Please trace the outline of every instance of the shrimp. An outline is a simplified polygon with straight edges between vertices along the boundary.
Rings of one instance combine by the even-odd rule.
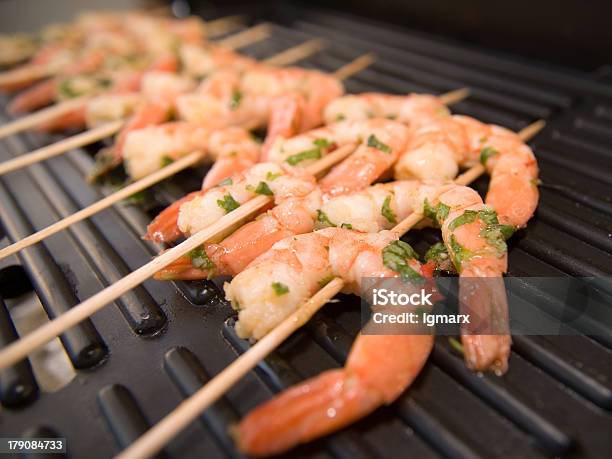
[[[408,148],[395,165],[395,176],[399,178],[426,178],[449,179],[456,174],[460,166],[468,168],[481,161],[491,176],[491,180],[485,202],[495,208],[502,223],[519,228],[524,226],[535,211],[539,197],[537,185],[538,171],[537,162],[532,151],[520,138],[517,134],[499,126],[485,124],[469,117],[456,115],[439,119],[430,129],[427,123],[415,130]]]
[[[255,456],[278,454],[296,445],[331,433],[367,415],[380,406],[392,403],[409,386],[419,373],[433,347],[433,336],[424,335],[360,335],[354,344],[344,369],[329,371],[285,391],[249,414],[233,431],[238,447],[242,452]],[[362,279],[374,277],[398,277],[398,273],[384,264],[383,253],[389,247],[399,245],[403,248],[408,244],[398,242],[395,234],[385,231],[375,234],[366,234],[339,228],[328,228],[316,232],[284,239],[252,263],[230,283],[225,284],[226,295],[240,314],[235,330],[242,337],[260,338],[285,318],[318,290],[330,276],[337,276],[345,280],[345,293],[357,293]],[[403,263],[418,275],[422,272],[420,263],[412,256],[413,251],[404,250]]]
[[[332,169],[320,183],[322,192],[333,195],[340,194],[364,188],[372,183],[390,168],[404,150],[409,139],[409,129],[401,123],[384,119],[373,119],[361,121],[345,121],[310,131],[288,139],[278,138],[268,152],[269,160],[286,163],[301,167],[309,164],[318,159],[332,146],[340,146],[352,143],[360,144],[355,152],[346,160]]]
[[[371,187],[361,192],[335,198],[327,201],[318,211],[320,217],[317,225],[348,225],[356,230],[373,232],[388,229],[414,212],[422,213],[428,217],[428,224],[441,227],[445,246],[460,276],[461,308],[476,319],[480,319],[482,328],[491,334],[463,333],[463,339],[466,361],[469,367],[476,370],[492,369],[501,373],[506,371],[510,346],[506,293],[501,279],[507,268],[507,249],[505,241],[512,233],[513,228],[503,223],[494,209],[484,204],[476,191],[468,187],[437,181],[398,181]],[[478,281],[484,277],[486,281]]]
[[[461,168],[469,168],[481,161],[492,178],[485,202],[497,209],[500,221],[518,228],[523,227],[534,213],[539,197],[537,185],[538,179],[538,166],[532,151],[516,134],[500,126],[488,125],[470,117],[457,115],[450,116],[448,111],[437,98],[425,95],[393,96],[381,94],[367,93],[337,98],[326,107],[325,118],[327,122],[343,119],[365,119],[375,116],[392,117],[409,125],[411,130],[408,146],[394,165],[394,175],[396,179],[430,179],[449,180],[454,178]],[[361,170],[366,171],[368,165],[364,163]]]
[[[194,151],[205,150],[214,158],[218,158],[223,160],[222,164],[237,167],[241,165],[251,165],[256,162],[259,155],[259,145],[253,140],[248,132],[238,128],[231,128],[220,130],[211,130],[202,126],[184,122],[171,122],[156,126],[150,126],[132,131],[127,135],[123,150],[123,158],[126,171],[131,178],[139,179],[156,171],[168,163]]]
[[[205,191],[194,192],[175,202],[156,217],[148,227],[145,238],[159,242],[170,242],[185,234],[191,234],[209,225],[226,210],[245,202],[258,194],[274,195],[274,199],[279,201],[294,196],[303,196],[314,189],[314,178],[303,173],[274,163],[258,163],[240,173],[232,176],[227,183]]]
[[[180,58],[183,65],[183,72],[192,78],[201,79],[206,77],[221,69],[231,69],[237,72],[242,73],[258,64],[255,59],[240,54],[232,50],[218,46],[213,47],[193,44],[182,44],[179,49]]]
[[[256,65],[244,72],[240,71],[226,71],[204,81],[195,93],[183,95],[177,99],[177,113],[181,119],[215,125],[247,126],[252,129],[267,126],[272,134],[281,133],[288,135],[296,134],[292,129],[287,130],[284,113],[287,104],[278,102],[278,98],[302,96],[297,106],[290,106],[288,116],[294,120],[293,110],[297,107],[300,111],[299,122],[289,121],[289,127],[302,131],[321,124],[323,107],[331,100],[339,96],[344,90],[338,80],[321,72],[296,68],[270,68],[263,65]],[[272,142],[270,135],[266,142],[266,149]]]
[[[356,95],[348,95],[335,99],[326,106],[324,113],[325,124],[346,120],[360,120],[372,118],[386,118],[409,124],[417,120],[425,120],[434,119],[440,116],[449,114],[448,108],[444,105],[438,97],[425,94],[410,94],[406,96],[392,95],[380,93],[364,93]]]

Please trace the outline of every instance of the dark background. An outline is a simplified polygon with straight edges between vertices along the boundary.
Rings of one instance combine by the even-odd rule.
[[[263,16],[275,9],[299,19],[300,9],[314,6],[333,9],[422,31],[440,36],[565,66],[591,71],[595,71],[607,64],[612,64],[612,2],[599,0],[594,1],[516,0],[509,1],[475,0],[382,0],[360,1],[338,0],[317,0],[306,2],[219,0],[208,1],[190,0],[194,12],[218,9],[231,9]]]

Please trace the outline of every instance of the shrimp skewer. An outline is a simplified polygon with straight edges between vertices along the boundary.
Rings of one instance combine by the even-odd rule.
[[[88,98],[73,98],[7,124],[0,126],[0,138],[42,124],[44,129],[64,129],[83,126],[83,119],[96,122],[96,112],[87,113],[89,109]],[[257,26],[228,38],[221,40],[218,45],[229,47],[234,46],[238,47],[245,46],[249,40],[256,41],[266,37],[268,32],[266,26]],[[123,88],[122,92],[128,87],[139,87],[144,79],[142,72],[125,72],[115,77],[124,83],[117,84],[117,89]],[[156,71],[174,71],[177,62],[174,56],[166,54],[149,70]],[[124,99],[111,95],[108,101],[101,103],[95,104],[95,100],[91,103],[98,109],[102,109],[98,121],[105,121],[104,118],[110,107],[112,111],[113,103],[118,101],[124,107]],[[131,109],[124,114],[130,115],[136,104],[132,96],[132,102],[127,106]],[[114,115],[125,113],[119,110],[114,110]],[[202,57],[195,55],[194,60]],[[227,56],[222,60],[227,63]],[[50,123],[45,126],[46,121]]]
[[[332,370],[285,391],[247,416],[235,430],[238,448],[245,453],[256,456],[278,454],[294,446],[339,429],[368,414],[381,405],[391,403],[410,385],[424,364],[433,344],[433,336],[396,336],[360,335],[356,341],[343,370]],[[344,293],[359,293],[354,284],[363,278],[399,276],[397,273],[384,272],[385,262],[383,247],[389,247],[396,234],[384,231],[370,236],[339,228],[329,228],[305,235],[296,236],[277,242],[272,249],[256,259],[225,288],[227,297],[239,312],[236,330],[240,337],[258,339],[271,330],[317,290],[319,283],[331,275],[342,278],[345,283]],[[360,195],[371,201],[365,212],[383,227],[388,226],[388,219],[378,220],[380,196],[384,194],[396,201],[394,206],[399,209],[406,195],[397,198],[393,192],[402,191],[417,199],[407,208],[422,207],[416,212],[427,213],[428,197],[437,196],[437,204],[436,223],[442,226],[443,237],[451,257],[462,276],[502,276],[507,264],[505,243],[493,211],[485,206],[475,190],[457,185],[432,185],[415,182],[400,182],[391,187],[380,186]],[[378,256],[372,259],[369,245],[366,249],[361,238],[394,235],[378,248]],[[507,324],[507,306],[504,295],[486,299],[501,302],[493,307]],[[498,352],[508,355],[510,342],[507,333],[499,336]],[[403,262],[418,276],[423,274],[422,267],[408,257]],[[414,252],[402,245],[397,245],[393,250],[409,255]],[[474,255],[466,257],[458,253],[458,246]],[[348,216],[349,223],[358,225],[364,221],[360,218],[352,219]],[[276,286],[283,285],[283,292],[279,295]],[[480,360],[490,356],[477,356]],[[487,351],[493,347],[487,343]],[[270,284],[262,283],[265,278]]]

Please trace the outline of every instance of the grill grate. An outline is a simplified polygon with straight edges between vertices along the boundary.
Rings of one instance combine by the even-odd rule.
[[[548,128],[534,140],[543,180],[540,208],[527,229],[512,240],[509,260],[511,276],[603,276],[608,274],[612,239],[612,205],[610,201],[612,137],[607,126],[612,118],[612,87],[591,76],[493,54],[409,31],[320,10],[283,7],[266,18],[286,25],[274,25],[273,38],[250,47],[246,52],[260,58],[315,36],[327,38],[331,47],[304,62],[309,67],[331,70],[367,51],[376,51],[378,62],[347,82],[347,91],[442,92],[469,85],[473,95],[453,110],[518,130],[538,118],[547,118]],[[421,376],[400,400],[341,432],[293,451],[303,457],[369,458],[398,456],[464,458],[561,456],[595,458],[610,456],[612,420],[612,330],[602,330],[600,336],[515,337],[509,372],[504,378],[471,374],[441,338]],[[149,281],[61,337],[77,375],[67,386],[54,393],[39,393],[29,365],[22,365],[0,375],[3,412],[0,421],[1,436],[38,435],[67,437],[70,456],[109,457],[134,439],[248,348],[234,333],[231,308],[222,300],[219,282],[167,283]],[[203,171],[189,171],[154,188],[147,202],[148,213],[140,206],[115,206],[0,263],[2,274],[10,265],[21,264],[47,312],[52,318],[148,261],[159,248],[139,238],[156,210],[199,186]],[[328,306],[169,445],[162,454],[171,457],[238,457],[225,428],[271,395],[302,379],[343,363],[359,325],[358,299],[345,296],[339,304]],[[93,202],[113,190],[88,186],[83,178],[92,165],[90,152],[79,150],[0,178],[0,213],[9,239],[17,240]],[[51,141],[50,137],[32,133],[2,140],[1,161]],[[434,230],[410,233],[406,239],[420,249],[438,238]],[[0,304],[1,345],[15,338],[4,305]],[[542,303],[539,292],[526,283],[522,297],[528,303]],[[596,318],[586,318],[576,327],[598,326]],[[556,300],[548,298],[546,311],[555,315]],[[486,189],[486,178],[474,184],[479,191]],[[6,296],[14,285],[5,284],[0,289]]]

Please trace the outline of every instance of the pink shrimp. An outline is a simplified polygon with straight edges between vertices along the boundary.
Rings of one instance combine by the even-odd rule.
[[[367,415],[380,406],[392,403],[412,382],[420,372],[433,346],[433,337],[427,334],[419,335],[360,335],[354,344],[344,369],[329,371],[285,391],[249,414],[233,431],[239,449],[246,454],[257,456],[277,454],[286,451],[294,446],[333,432]],[[365,234],[338,228],[329,228],[317,232],[284,239],[250,265],[230,283],[225,285],[226,296],[239,311],[239,320],[235,327],[240,336],[259,338],[281,321],[321,287],[323,281],[330,276],[340,276],[345,282],[345,293],[356,293],[363,278],[372,277],[397,277],[398,273],[384,265],[382,254],[387,247],[398,243],[393,233]],[[404,262],[418,274],[422,272],[419,262],[406,253]]]
[[[332,177],[329,181],[325,178],[320,185],[324,193],[337,194],[363,188],[377,179],[388,168],[404,146],[408,131],[402,124],[387,120],[369,120],[365,121],[339,123],[333,126],[313,130],[285,141],[279,140],[271,152],[271,156],[274,162],[300,167],[305,166],[330,151],[334,146],[356,143],[361,139],[368,139],[370,146],[362,144],[353,155],[331,171],[328,175]],[[160,242],[169,242],[175,239],[179,233],[174,226],[178,208],[187,201],[182,199],[179,203],[175,203],[158,216],[151,227],[157,236],[153,239],[152,232],[148,231],[148,237]],[[353,174],[353,168],[361,170],[363,160],[369,162],[371,166],[366,173]],[[211,179],[206,185],[214,183]]]
[[[371,120],[339,122],[322,128],[316,129],[288,139],[278,138],[267,154],[269,160],[303,166],[319,158],[325,151],[324,147],[333,145],[337,147],[351,143],[359,144],[357,150],[347,159],[333,169],[320,183],[322,191],[332,195],[341,194],[360,189],[371,184],[390,168],[406,147],[409,137],[409,129],[401,123],[384,119],[371,119]]]
[[[348,95],[335,99],[326,106],[324,116],[326,124],[344,120],[361,120],[371,118],[386,118],[396,120],[410,125],[417,120],[423,121],[436,118],[449,113],[448,108],[435,96],[424,94],[411,94],[404,96],[379,93],[362,93],[357,95]]]
[[[191,194],[174,203],[157,216],[149,226],[145,238],[160,242],[170,242],[183,234],[189,235],[210,224],[216,218],[222,215],[224,208],[219,204],[227,201],[231,204],[235,201],[239,204],[259,194],[272,194],[276,200],[288,199],[293,196],[304,196],[314,189],[314,178],[273,163],[257,163],[248,169],[232,177],[227,184],[204,191],[198,191]]]

